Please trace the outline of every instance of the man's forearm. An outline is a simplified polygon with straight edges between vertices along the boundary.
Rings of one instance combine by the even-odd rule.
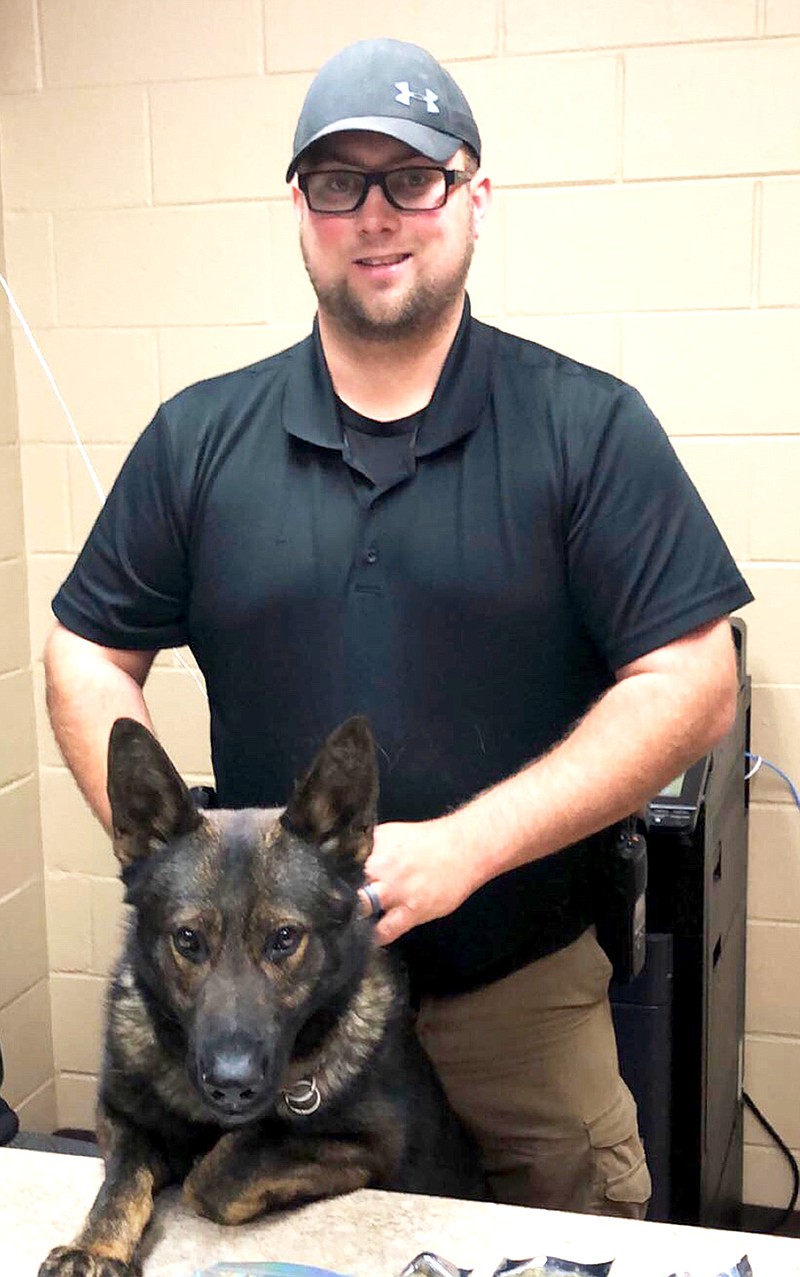
[[[616,822],[637,809],[714,744],[727,727],[726,719],[704,714],[675,691],[675,686],[657,674],[642,674],[615,684],[591,709],[570,735],[550,752],[445,818],[474,865],[477,886],[516,866],[547,855]]]
[[[49,638],[45,650],[45,664],[48,712],[57,743],[86,800],[105,828],[110,832],[111,816],[106,790],[107,750],[111,726],[117,717],[132,717],[152,728],[152,722],[141,690],[155,653],[116,652],[88,643],[57,624]]]

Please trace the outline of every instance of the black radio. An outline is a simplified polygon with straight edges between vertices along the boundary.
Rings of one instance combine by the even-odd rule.
[[[645,962],[646,944],[647,845],[636,818],[632,816],[608,832],[604,848],[600,853],[599,889],[601,902],[596,915],[597,938],[612,964],[614,981],[626,984],[640,973]]]

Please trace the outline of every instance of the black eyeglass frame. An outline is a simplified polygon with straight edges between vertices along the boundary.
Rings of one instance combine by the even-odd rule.
[[[445,206],[452,190],[468,183],[474,175],[464,170],[448,169],[442,166],[424,165],[405,165],[393,170],[366,172],[347,168],[316,170],[297,174],[298,185],[310,210],[320,216],[347,216],[359,210],[365,202],[372,186],[378,185],[388,203],[397,210],[406,213],[418,213],[435,211]],[[387,179],[396,173],[420,171],[438,173],[444,177],[445,185],[442,198],[439,203],[423,208],[410,208],[399,203],[392,195],[387,186]],[[308,178],[335,173],[348,173],[363,179],[364,185],[360,196],[351,208],[334,210],[315,208],[309,197]]]

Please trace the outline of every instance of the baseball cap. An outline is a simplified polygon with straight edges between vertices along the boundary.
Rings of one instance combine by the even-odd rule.
[[[361,130],[384,134],[401,141],[428,158],[440,163],[448,159],[463,143],[469,146],[480,160],[481,143],[478,129],[466,98],[450,74],[426,50],[414,44],[388,38],[362,40],[344,48],[323,65],[308,90],[294,136],[292,159],[286,174],[287,183],[294,176],[300,156],[318,139],[344,130]]]

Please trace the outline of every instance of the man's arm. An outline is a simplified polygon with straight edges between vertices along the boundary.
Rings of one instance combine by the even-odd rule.
[[[153,728],[142,690],[156,653],[107,648],[83,639],[57,623],[47,641],[44,654],[48,711],[57,743],[85,798],[108,832],[111,826],[111,815],[106,790],[107,751],[111,726],[117,717],[131,717]]]
[[[451,912],[479,887],[503,872],[547,855],[604,828],[638,809],[666,784],[708,750],[730,729],[736,711],[736,667],[730,624],[724,617],[617,670],[617,680],[564,740],[546,754],[449,815],[417,824],[389,823],[379,826],[366,868],[386,912],[375,931],[380,943],[389,943],[414,926]]]

